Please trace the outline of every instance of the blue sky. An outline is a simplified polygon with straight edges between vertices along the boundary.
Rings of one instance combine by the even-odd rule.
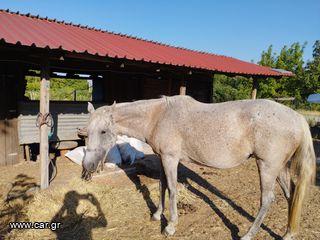
[[[314,0],[254,0],[227,0],[223,1],[205,0],[163,0],[159,1],[145,0],[107,0],[103,1],[93,0],[88,1],[64,0],[57,0],[51,1],[47,0],[0,0],[0,8],[43,16],[96,27],[111,31],[123,33],[182,47],[235,57],[247,61],[258,61],[262,51],[272,44],[277,52],[285,45],[290,45],[294,42],[308,42],[304,57],[306,60],[312,58],[312,46],[316,40],[320,38],[320,0]]]

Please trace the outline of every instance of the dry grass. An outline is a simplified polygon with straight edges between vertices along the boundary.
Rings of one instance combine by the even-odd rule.
[[[107,224],[104,218],[104,214],[101,208],[101,204],[105,205],[106,199],[113,201],[113,189],[90,182],[85,182],[78,178],[74,178],[66,185],[35,193],[33,198],[28,205],[28,206],[24,208],[25,220],[33,222],[61,222],[63,223],[61,231],[54,232],[49,229],[39,230],[14,230],[8,235],[8,239],[35,239],[54,238],[56,233],[61,235],[66,234],[66,237],[72,233],[73,237],[76,237],[77,233],[82,234],[94,224],[103,226]]]
[[[9,225],[9,222],[20,221],[27,221],[28,219],[24,211],[23,210],[26,204],[27,204],[31,201],[33,196],[31,190],[35,189],[38,186],[34,183],[34,179],[23,174],[19,174],[11,184],[7,184],[3,183],[0,184],[0,240],[3,235],[7,233]]]
[[[66,185],[49,189],[44,191],[35,193],[33,198],[23,210],[24,217],[24,221],[39,222],[63,222],[62,228],[57,231],[53,231],[49,229],[39,230],[40,229],[26,230],[13,230],[5,237],[8,239],[53,239],[57,238],[64,239],[91,239],[93,233],[99,238],[103,239],[107,236],[106,232],[111,233],[115,231],[119,228],[119,222],[108,221],[106,216],[112,216],[112,219],[116,219],[121,220],[121,224],[126,224],[132,222],[138,218],[142,220],[149,216],[150,212],[143,206],[148,198],[150,202],[157,203],[159,194],[158,188],[158,184],[153,184],[149,187],[137,189],[133,186],[118,188],[111,187],[104,184],[93,182],[86,182],[78,178],[74,178]],[[178,202],[179,212],[194,211],[193,202],[197,199],[184,185],[179,184],[178,188],[179,194]],[[139,236],[140,229],[129,232],[133,236]],[[101,231],[99,236],[99,229],[104,229],[103,234]],[[131,211],[133,215],[128,214]]]
[[[91,182],[85,182],[74,176],[79,176],[81,172],[77,167],[62,161],[60,167],[60,178],[47,190],[35,193],[31,191],[38,180],[33,172],[39,169],[38,165],[17,166],[10,171],[6,168],[0,180],[0,239],[115,239],[164,240],[161,231],[166,224],[166,220],[162,219],[161,223],[150,221],[150,214],[154,211],[158,201],[158,180],[141,175],[137,176],[133,175],[128,177],[124,174],[98,178]],[[188,239],[230,239],[234,236],[243,235],[251,225],[250,217],[254,218],[259,208],[259,199],[260,193],[257,168],[255,162],[248,162],[242,166],[231,170],[218,170],[190,164],[185,166],[193,171],[181,171],[182,180],[186,173],[188,177],[185,183],[190,185],[178,184],[178,201],[179,223],[176,234],[169,239],[175,240]],[[277,197],[264,222],[265,227],[259,230],[256,239],[273,239],[275,234],[280,236],[285,233],[287,221],[287,204],[279,187],[275,187]],[[320,217],[319,165],[317,187],[313,187],[305,208],[301,224],[301,231],[297,239],[320,239],[319,230]],[[64,226],[59,231],[43,230],[14,230],[7,234],[3,229],[9,221],[61,221]],[[165,216],[168,217],[168,200],[166,206]],[[29,177],[21,174],[28,172]]]
[[[300,109],[298,109],[297,112],[301,113],[299,114],[307,115],[320,116],[320,112],[319,111],[315,111]]]

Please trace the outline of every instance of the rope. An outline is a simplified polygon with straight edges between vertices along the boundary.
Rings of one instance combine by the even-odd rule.
[[[48,138],[50,139],[53,135],[54,131],[54,123],[53,119],[52,114],[48,112],[48,113],[43,114],[39,112],[37,115],[36,122],[36,127],[41,128],[42,125],[47,125],[49,127],[50,131],[48,134]]]
[[[48,126],[50,130],[48,133],[48,137],[49,139],[53,136],[54,130],[54,123],[53,119],[52,114],[48,112],[48,113],[43,114],[39,112],[37,115],[36,120],[36,127],[41,128],[42,125],[46,125]],[[50,180],[49,178],[49,183],[51,183],[56,176],[57,174],[57,168],[55,164],[53,162],[53,158],[52,160],[49,154],[49,164],[48,168],[50,169],[50,164],[52,168],[52,172]]]
[[[43,114],[39,112],[37,115],[36,123],[36,127],[37,127],[41,128],[40,127],[45,124],[49,127],[53,127],[53,121],[52,114],[48,112],[48,113]]]

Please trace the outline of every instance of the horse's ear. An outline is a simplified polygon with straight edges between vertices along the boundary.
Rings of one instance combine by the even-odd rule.
[[[87,109],[90,114],[92,114],[95,110],[93,105],[89,102],[88,101],[88,105]]]

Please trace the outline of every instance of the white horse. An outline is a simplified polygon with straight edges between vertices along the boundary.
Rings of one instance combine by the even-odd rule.
[[[251,239],[257,232],[274,198],[274,186],[277,179],[289,203],[289,220],[285,239],[290,239],[297,233],[304,197],[307,189],[314,179],[315,173],[315,157],[311,135],[308,125],[304,117],[287,107],[269,100],[247,100],[213,104],[200,103],[188,96],[176,96],[150,100],[145,100],[102,107],[95,111],[93,107],[89,102],[88,110],[91,114],[87,128],[88,134],[88,140],[87,149],[83,163],[84,168],[90,171],[95,171],[99,162],[115,143],[115,137],[118,133],[137,138],[148,143],[161,158],[160,197],[158,209],[153,215],[153,220],[160,220],[164,207],[164,198],[166,189],[169,189],[170,218],[164,232],[169,235],[174,234],[176,225],[178,221],[176,196],[177,176],[177,167],[180,159],[197,162],[214,168],[232,168],[246,161],[253,156],[256,160],[259,170],[261,186],[261,206],[253,224],[247,234],[240,239]],[[290,163],[297,175],[296,187],[292,183],[289,168]]]

